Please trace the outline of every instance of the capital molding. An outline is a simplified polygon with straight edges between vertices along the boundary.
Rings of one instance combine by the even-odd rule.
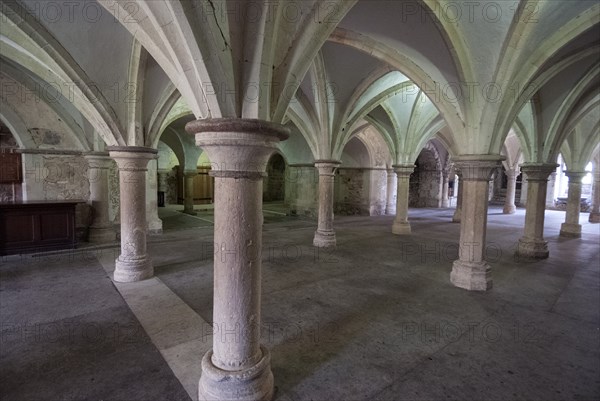
[[[409,176],[413,173],[416,166],[413,164],[398,164],[392,166],[394,170],[398,176]]]
[[[496,169],[501,166],[501,162],[505,160],[505,157],[500,155],[462,155],[454,158],[455,167],[460,171],[459,177],[464,181],[490,181]]]
[[[585,171],[564,171],[564,173],[569,179],[569,183],[573,182],[574,183],[581,183],[582,179],[589,173]]]
[[[288,138],[290,134],[289,129],[283,125],[267,121],[255,119],[227,118],[216,118],[214,119],[200,119],[186,123],[186,132],[195,135],[196,145],[206,151],[211,162],[212,169],[210,175],[221,178],[259,178],[264,175],[268,159],[276,150],[279,142]]]
[[[558,164],[552,163],[524,163],[520,165],[521,171],[527,175],[527,181],[537,181],[539,182],[544,181],[548,181],[550,174],[554,172],[558,166]]]

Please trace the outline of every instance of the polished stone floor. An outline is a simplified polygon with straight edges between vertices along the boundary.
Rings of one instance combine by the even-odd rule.
[[[278,401],[323,400],[600,400],[600,225],[583,224],[583,239],[565,239],[557,237],[565,212],[547,211],[545,235],[549,243],[550,259],[536,262],[515,259],[514,250],[524,222],[524,209],[509,217],[493,207],[489,214],[487,255],[493,270],[494,288],[486,293],[473,293],[453,287],[448,280],[452,262],[456,257],[459,225],[451,223],[452,209],[411,209],[413,236],[401,237],[390,235],[392,217],[336,217],[338,247],[332,251],[317,250],[311,246],[315,225],[313,221],[283,216],[280,204],[266,204],[263,250],[263,342],[271,349]],[[196,388],[200,370],[199,359],[212,342],[212,210],[199,210],[197,216],[186,216],[172,207],[160,210],[166,233],[151,238],[149,248],[154,261],[156,277],[141,283],[113,285],[109,278],[118,249],[107,247],[74,253],[33,258],[5,258],[0,269],[0,316],[2,323],[0,400],[171,400],[197,399]],[[41,324],[41,335],[22,334],[27,324]]]

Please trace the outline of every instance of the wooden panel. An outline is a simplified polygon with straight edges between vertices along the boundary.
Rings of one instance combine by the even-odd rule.
[[[70,238],[71,234],[70,217],[68,213],[54,213],[50,214],[40,214],[40,241],[57,240],[64,240]]]
[[[194,199],[195,203],[199,204],[203,204],[212,203],[214,199],[214,178],[209,175],[210,169],[202,168],[198,168],[198,175],[194,177]]]
[[[63,249],[71,249],[76,246],[75,229],[75,207],[78,201],[56,201],[52,202],[40,201],[38,202],[14,202],[0,204],[0,255],[14,254]]]
[[[0,216],[0,241],[4,241],[8,239],[12,242],[33,242],[36,238],[36,220],[34,216],[30,215],[7,215],[5,216]]]

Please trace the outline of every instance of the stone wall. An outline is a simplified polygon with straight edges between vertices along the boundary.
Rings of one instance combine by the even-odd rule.
[[[87,202],[90,194],[87,162],[81,155],[61,154],[49,154],[23,153],[24,179],[23,200],[79,200]],[[76,215],[76,222],[77,236],[80,241],[85,239],[87,235],[87,230],[91,222],[92,213],[91,206],[86,203],[77,204]]]
[[[335,177],[335,190],[334,213],[342,215],[370,215],[369,198],[369,190],[370,170],[358,168],[339,168]]]
[[[317,202],[318,196],[318,171],[311,165],[290,165],[286,167],[285,182],[285,198],[284,202],[287,210],[290,215],[295,215],[313,218],[317,218],[318,212]]]

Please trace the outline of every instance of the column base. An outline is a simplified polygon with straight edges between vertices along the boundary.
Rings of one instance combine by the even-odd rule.
[[[589,217],[588,221],[591,223],[600,223],[600,212],[591,212],[589,216]]]
[[[336,236],[334,230],[328,231],[321,231],[317,230],[314,237],[313,241],[313,245],[320,248],[335,247],[336,245]]]
[[[473,263],[457,260],[453,262],[453,266],[450,278],[451,283],[457,287],[472,291],[485,291],[491,289],[493,284],[491,274],[491,268],[486,262]]]
[[[411,233],[411,226],[409,222],[398,222],[394,221],[392,228],[392,233],[396,235],[410,235]]]
[[[441,204],[441,208],[449,208],[449,201],[447,200],[442,200]]]
[[[387,207],[386,210],[385,214],[388,215],[390,215],[395,216],[396,214],[396,210],[395,206],[394,208]]]
[[[566,223],[562,223],[560,233],[561,238],[562,237],[579,238],[581,237],[581,225],[579,224]]]
[[[197,215],[197,211],[196,213],[193,209],[185,209],[181,212],[189,215],[195,216]]]
[[[202,372],[199,383],[199,401],[206,401],[224,400],[231,401],[270,401],[274,393],[274,381],[270,366],[270,354],[267,348],[261,345],[262,357],[260,361],[255,365],[247,369],[239,371],[229,371],[223,370],[215,366],[212,362],[213,350],[208,351],[204,356],[201,364],[202,368]]]
[[[88,242],[93,243],[106,243],[115,242],[117,237],[116,231],[111,227],[90,227],[88,237]]]
[[[505,205],[503,209],[503,214],[514,214],[516,211],[516,207],[513,203],[513,205]]]
[[[163,233],[163,225],[162,220],[158,219],[157,220],[151,221],[148,222],[148,235],[159,235]]]
[[[115,264],[114,281],[124,283],[141,281],[153,277],[153,268],[151,260],[147,257],[143,257],[138,259],[134,259],[122,260],[120,255],[116,260]]]
[[[516,257],[522,257],[528,259],[545,259],[549,257],[549,251],[547,246],[547,242],[543,240],[538,240],[526,238],[521,238],[518,243],[516,253]]]
[[[460,223],[461,221],[461,212],[460,210],[456,210],[453,216],[452,221],[454,223]]]

